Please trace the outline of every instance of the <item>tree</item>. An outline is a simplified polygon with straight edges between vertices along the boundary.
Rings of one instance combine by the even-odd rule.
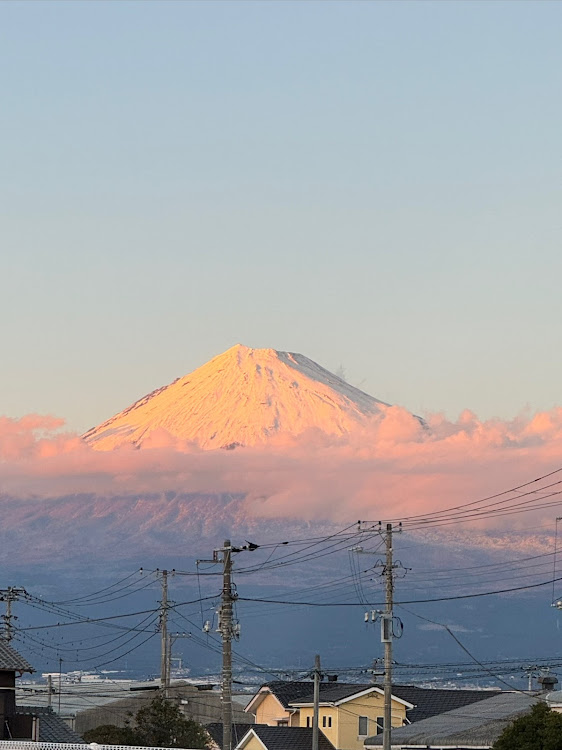
[[[88,742],[96,742],[102,744],[133,745],[150,747],[183,748],[199,748],[203,749],[208,747],[209,737],[205,729],[198,722],[185,718],[177,705],[160,696],[156,696],[150,704],[138,710],[134,717],[134,726],[119,727],[112,725],[104,725],[84,733],[83,738]]]
[[[129,726],[123,727],[119,727],[115,725],[103,725],[84,732],[83,739],[88,743],[94,742],[99,744],[120,745],[137,745],[137,738],[133,729]]]
[[[562,714],[552,711],[543,701],[534,705],[530,713],[521,717],[505,728],[501,735],[493,746],[494,750],[562,750]]]
[[[139,710],[135,716],[135,733],[140,740],[139,744],[151,747],[207,748],[208,735],[200,724],[183,716],[178,706],[172,703],[161,696],[156,696],[149,705]]]

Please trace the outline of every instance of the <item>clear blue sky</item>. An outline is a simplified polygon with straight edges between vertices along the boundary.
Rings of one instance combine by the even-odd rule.
[[[562,2],[219,2],[0,2],[0,125],[1,321],[0,414],[51,413],[66,417],[71,427],[86,430],[144,393],[187,372],[235,343],[299,351],[333,370],[342,364],[350,381],[377,396],[417,411],[445,410],[450,417],[469,406],[481,416],[514,416],[522,407],[547,408],[562,402],[561,283]]]

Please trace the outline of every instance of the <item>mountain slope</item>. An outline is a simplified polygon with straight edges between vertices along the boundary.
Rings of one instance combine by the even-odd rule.
[[[236,345],[191,373],[149,394],[100,425],[88,431],[83,437],[93,447],[100,450],[109,450],[128,443],[140,447],[156,430],[164,430],[175,438],[197,442],[206,449],[266,443],[278,435],[298,435],[311,428],[316,428],[327,434],[342,435],[350,432],[368,418],[387,409],[388,405],[355,388],[301,354],[282,352],[271,349],[253,349],[240,345]]]

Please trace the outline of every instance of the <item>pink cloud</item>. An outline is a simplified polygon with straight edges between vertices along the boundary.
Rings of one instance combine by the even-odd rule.
[[[441,509],[497,492],[540,475],[562,464],[562,408],[508,421],[495,420],[481,421],[467,410],[454,423],[437,414],[426,417],[426,427],[402,408],[394,407],[362,429],[344,438],[328,437],[314,430],[297,438],[277,438],[269,448],[239,448],[235,450],[203,451],[193,444],[178,441],[161,429],[140,451],[131,446],[108,452],[94,451],[75,434],[61,431],[63,420],[31,414],[18,420],[0,417],[0,493],[36,501],[75,493],[89,493],[106,497],[170,491],[189,493],[230,492],[246,495],[245,510],[250,516],[325,519],[348,524],[353,519],[379,520]],[[491,524],[524,528],[529,515],[503,517]],[[556,508],[535,512],[534,517],[553,518]]]

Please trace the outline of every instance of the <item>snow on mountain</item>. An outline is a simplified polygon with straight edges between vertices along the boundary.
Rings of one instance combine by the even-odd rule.
[[[389,406],[356,388],[301,354],[283,352],[272,349],[254,349],[238,344],[191,373],[145,396],[121,412],[84,434],[84,439],[93,447],[100,450],[110,450],[127,443],[140,447],[156,431],[164,430],[174,438],[196,442],[205,449],[264,444],[279,435],[298,435],[314,427],[327,434],[340,436],[350,432],[369,418],[386,410]]]

